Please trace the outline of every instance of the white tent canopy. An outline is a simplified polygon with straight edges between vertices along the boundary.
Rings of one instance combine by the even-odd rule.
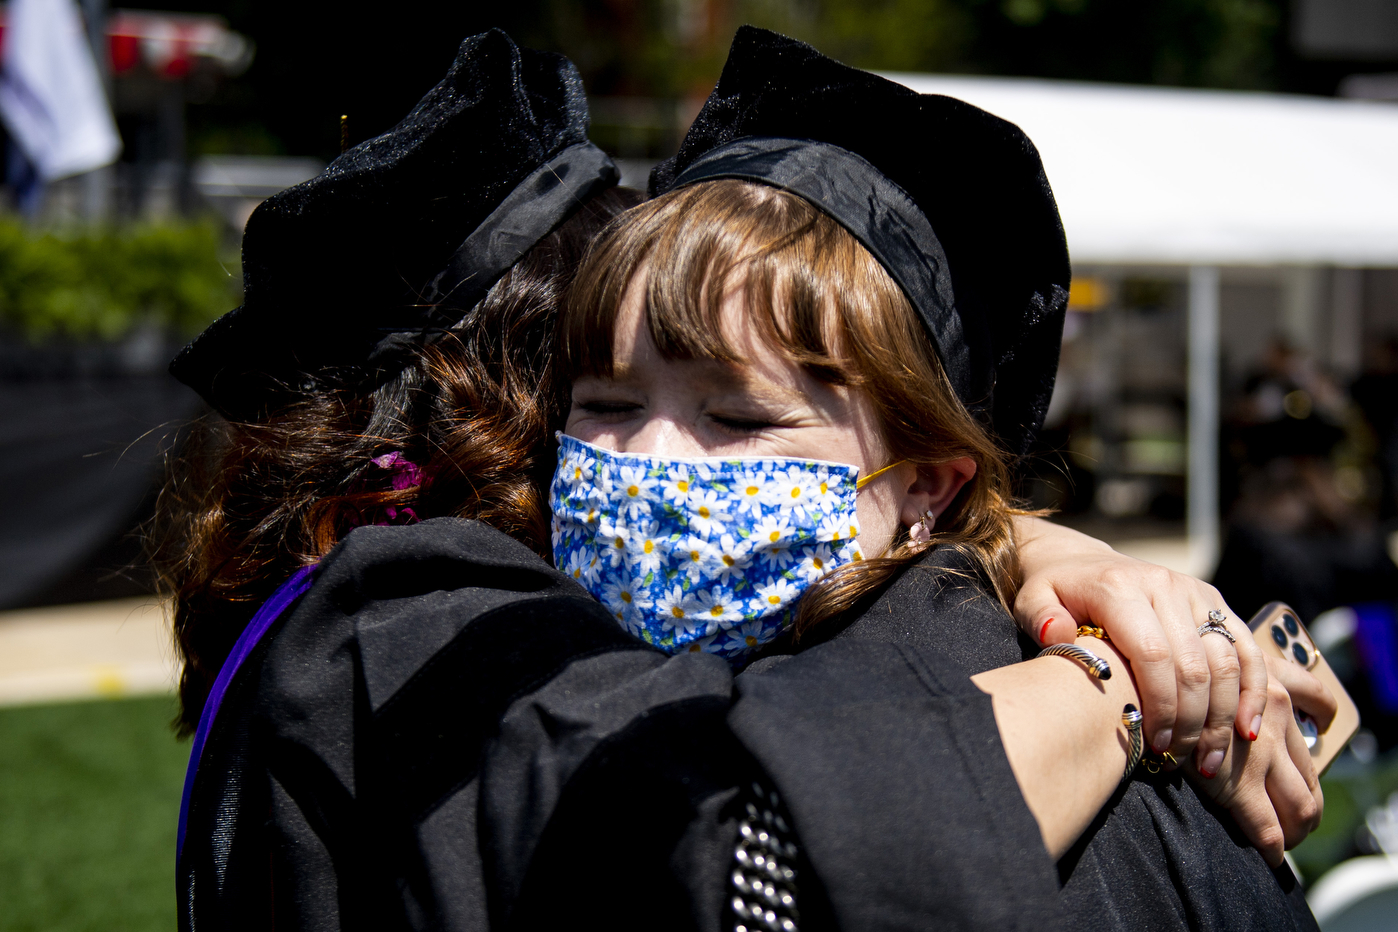
[[[943,94],[963,99],[1019,125],[1037,145],[1059,204],[1075,264],[1296,265],[1398,266],[1398,104],[1253,93],[1103,85],[1030,79],[890,74],[891,78],[919,92]]]

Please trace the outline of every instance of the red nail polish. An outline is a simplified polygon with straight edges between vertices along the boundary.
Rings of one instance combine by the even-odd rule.
[[[1041,643],[1043,643],[1046,632],[1051,623],[1055,620],[1051,617],[1042,624],[1039,634],[1038,639]]]
[[[1200,773],[1204,778],[1209,779],[1213,779],[1216,775],[1217,771],[1211,772],[1200,769]]]
[[[1249,732],[1249,740],[1254,742],[1257,738],[1257,733],[1254,731]]]

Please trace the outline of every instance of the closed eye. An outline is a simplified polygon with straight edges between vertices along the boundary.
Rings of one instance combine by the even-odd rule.
[[[641,405],[633,402],[601,400],[574,402],[574,408],[591,414],[598,415],[629,413],[640,410]]]
[[[762,418],[710,414],[708,418],[722,431],[734,435],[743,436],[752,434],[776,426],[772,421]]]

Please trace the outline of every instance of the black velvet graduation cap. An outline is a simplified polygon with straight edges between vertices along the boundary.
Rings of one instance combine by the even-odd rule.
[[[1067,246],[1056,205],[1034,145],[1016,126],[964,102],[944,96],[918,94],[898,84],[829,59],[806,44],[747,25],[738,31],[718,84],[687,133],[676,156],[654,168],[649,182],[652,196],[705,179],[741,178],[775,186],[804,197],[846,227],[884,266],[904,290],[927,327],[958,398],[989,421],[1010,452],[1024,454],[1043,420],[1054,387],[1070,274]]]
[[[172,360],[171,372],[232,420],[257,420],[301,393],[327,387],[370,388],[402,370],[411,344],[458,323],[508,268],[587,199],[618,182],[619,174],[610,159],[587,140],[588,112],[581,81],[573,65],[560,55],[518,48],[502,31],[495,30],[465,39],[449,72],[394,129],[345,152],[315,178],[268,198],[250,217],[243,239],[244,304],[215,322]]]

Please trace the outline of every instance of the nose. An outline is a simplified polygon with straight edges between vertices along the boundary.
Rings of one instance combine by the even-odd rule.
[[[707,451],[694,435],[674,418],[665,414],[655,413],[650,416],[633,432],[626,438],[618,452],[622,452],[669,457],[694,457],[707,455]]]

